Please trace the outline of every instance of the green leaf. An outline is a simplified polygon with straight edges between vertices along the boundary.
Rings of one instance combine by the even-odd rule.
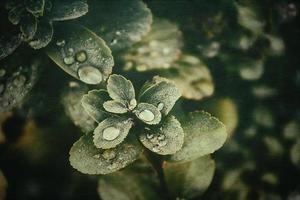
[[[37,28],[37,21],[35,17],[31,15],[27,14],[29,15],[24,16],[21,21],[20,24],[20,30],[22,33],[26,41],[31,40],[34,36],[36,32]]]
[[[127,136],[133,124],[133,122],[130,118],[116,117],[110,117],[101,122],[94,131],[93,141],[96,147],[99,148],[103,149],[107,149],[115,147],[124,141],[124,140]]]
[[[72,166],[79,171],[86,174],[108,174],[119,170],[125,167],[136,160],[142,152],[142,148],[138,141],[134,139],[129,138],[124,142],[115,148],[104,150],[96,148],[92,140],[92,136],[89,134],[83,136],[76,142],[75,142],[70,151],[70,157],[69,159]]]
[[[120,114],[125,113],[128,111],[127,106],[120,102],[113,100],[108,101],[104,102],[103,106],[105,110],[109,112],[114,113]]]
[[[226,129],[223,123],[221,123],[218,119],[203,111],[197,111],[189,114],[188,118],[183,122],[181,123],[184,131],[185,135],[184,143],[182,149],[173,155],[171,155],[169,159],[170,161],[183,162],[189,161],[208,154],[211,154],[222,146],[226,140],[227,136]]]
[[[33,38],[29,43],[30,46],[35,49],[39,49],[45,47],[49,44],[52,39],[53,33],[53,28],[52,23],[51,23],[44,21],[40,21],[37,26],[37,29],[35,34]]]
[[[150,26],[152,22],[152,16],[151,11],[147,8],[146,4],[139,0],[126,0],[110,1],[108,4],[107,1],[91,0],[89,3],[89,11],[87,15],[79,19],[82,24],[84,24],[98,35],[102,37],[113,51],[118,51],[127,47],[128,47],[134,43],[140,41],[143,36],[147,34],[150,30]]]
[[[172,62],[176,60],[179,56],[181,52],[181,48],[183,45],[182,39],[182,35],[177,26],[167,20],[155,18],[154,19],[150,33],[146,36],[140,42],[136,44],[128,51],[122,56],[126,63],[124,69],[129,69],[134,68],[139,71],[143,71],[157,69],[163,69],[170,68]]]
[[[113,58],[110,50],[102,39],[89,30],[82,26],[78,25],[66,24],[64,22],[64,25],[55,27],[56,33],[52,43],[47,47],[46,51],[49,57],[59,66],[65,71],[74,77],[88,84],[98,84],[103,81],[105,81],[112,72],[112,68],[114,64]]]
[[[40,15],[42,16],[44,11],[45,1],[46,0],[27,0],[25,1],[26,3],[26,10],[34,15]]]
[[[64,1],[54,0],[56,1],[52,1],[52,7],[50,12],[46,14],[50,21],[61,21],[73,19],[80,17],[84,15],[88,12],[88,5],[86,0],[70,0]]]
[[[161,114],[160,112],[154,105],[146,103],[139,103],[134,111],[133,111],[137,117],[145,123],[150,125],[157,124],[161,121]]]
[[[205,192],[206,189],[208,188],[212,181],[215,169],[215,163],[213,159],[208,155],[186,163],[165,163],[163,166],[165,177],[166,182],[169,189],[174,197],[185,198],[189,199],[198,197]]]
[[[81,100],[83,96],[88,90],[88,89],[85,85],[81,85],[77,82],[70,82],[73,84],[71,84],[67,87],[62,95],[62,103],[64,106],[66,114],[69,116],[76,126],[80,127],[83,132],[88,133],[92,131],[96,128],[96,123],[94,119],[85,111],[83,106],[82,105]]]
[[[130,169],[126,169],[112,174],[100,177],[98,185],[98,192],[102,200],[111,200],[115,199],[122,200],[161,200],[162,198],[160,197],[156,187],[158,185],[157,181],[154,176],[150,176],[148,174]]]
[[[109,94],[110,97],[114,100],[121,102],[126,105],[130,105],[130,102],[133,102],[135,99],[135,91],[133,86],[130,80],[127,80],[124,76],[114,74],[110,76],[107,83],[107,90]]]
[[[103,104],[107,99],[109,99],[108,93],[104,90],[92,90],[87,93],[89,94],[84,95],[81,101],[82,105],[85,110],[95,121],[99,123],[106,118],[107,118],[108,114],[104,111]]]
[[[183,144],[184,140],[184,133],[180,123],[174,116],[168,116],[162,123],[162,125],[158,128],[145,129],[142,134],[140,134],[139,138],[143,145],[150,150],[158,154],[164,155],[173,154],[179,150],[180,150]]]
[[[175,84],[168,80],[157,76],[156,75],[151,83],[146,83],[143,87],[140,92],[139,98],[139,102],[143,102],[148,103],[154,105],[160,110],[162,114],[167,115],[181,95],[180,91],[178,89],[175,85]]]
[[[206,65],[200,60],[197,57],[189,55],[183,55],[176,62],[172,64],[172,68],[168,70],[163,70],[159,72],[160,76],[167,78],[173,81],[180,91],[183,97],[188,99],[199,100],[205,97],[211,96],[214,91],[214,86],[210,72]]]

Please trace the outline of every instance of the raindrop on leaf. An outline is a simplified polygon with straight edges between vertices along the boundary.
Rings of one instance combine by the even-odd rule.
[[[81,80],[86,83],[89,84],[97,84],[101,82],[102,80],[102,73],[96,68],[92,66],[82,66],[78,71],[78,75],[80,79]]]
[[[138,117],[144,121],[149,122],[153,120],[154,120],[155,117],[153,113],[149,110],[144,110],[140,112],[138,116]]]
[[[103,130],[103,137],[105,140],[109,140],[110,141],[116,139],[120,134],[120,130],[114,127],[109,127]]]

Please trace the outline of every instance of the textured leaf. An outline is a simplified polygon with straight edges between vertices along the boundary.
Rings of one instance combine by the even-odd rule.
[[[45,47],[49,44],[52,39],[53,33],[53,27],[51,23],[44,21],[40,21],[38,24],[36,32],[33,38],[29,43],[30,46],[35,49],[39,49]]]
[[[212,181],[215,169],[215,163],[213,159],[208,155],[186,163],[165,163],[163,167],[166,181],[168,187],[174,197],[186,198],[190,199],[192,198],[199,197],[208,188]]]
[[[79,171],[86,174],[108,174],[119,170],[125,167],[136,160],[139,156],[142,151],[142,147],[140,145],[136,140],[132,140],[129,138],[124,142],[115,148],[106,150],[99,149],[95,147],[90,134],[88,134],[81,137],[72,147],[70,151],[70,162],[73,167]]]
[[[158,183],[154,176],[150,176],[147,174],[130,169],[126,169],[109,175],[100,177],[98,188],[98,192],[102,200],[111,200],[115,199],[122,200],[161,200],[162,198],[160,197],[156,187]]]
[[[150,125],[157,124],[161,121],[161,114],[160,112],[154,105],[146,103],[139,103],[134,111],[133,111],[137,117],[145,123]]]
[[[20,54],[17,52],[0,62],[0,114],[6,111],[10,111],[13,108],[21,104],[25,99],[25,98],[31,90],[35,84],[39,76],[39,68],[41,64],[41,60],[37,59],[33,59],[24,53]]]
[[[87,15],[79,19],[81,23],[86,25],[89,29],[93,30],[96,34],[102,37],[113,51],[117,51],[125,48],[136,42],[140,41],[142,37],[149,32],[152,21],[152,15],[150,11],[147,7],[142,1],[138,0],[115,0],[107,2],[108,1],[91,0],[89,3],[89,11]]]
[[[101,122],[94,131],[93,141],[96,147],[99,148],[103,149],[107,149],[115,147],[125,140],[133,124],[132,120],[127,118],[115,117],[110,117]]]
[[[163,70],[159,72],[160,76],[166,77],[174,82],[182,94],[183,97],[189,99],[199,100],[205,97],[212,95],[214,91],[214,87],[211,75],[209,70],[205,64],[195,56],[187,55],[183,55],[176,62],[172,64],[172,68],[168,70]]]
[[[105,111],[103,107],[103,103],[108,99],[109,99],[108,93],[104,90],[92,90],[87,93],[89,94],[84,95],[81,101],[82,105],[85,110],[95,121],[99,123],[107,117],[108,115]]]
[[[82,105],[81,100],[83,96],[88,90],[88,89],[85,85],[81,85],[77,82],[71,82],[69,86],[65,89],[65,91],[62,96],[62,103],[64,106],[66,114],[69,116],[76,126],[80,127],[83,132],[88,133],[92,131],[96,128],[96,123],[94,119],[85,111],[83,106]]]
[[[36,32],[37,28],[37,21],[35,17],[29,14],[22,18],[22,19],[20,23],[20,29],[23,35],[25,40],[31,40],[34,36]]]
[[[173,161],[186,162],[208,154],[212,153],[221,147],[224,143],[227,137],[226,128],[219,120],[207,113],[202,111],[197,111],[189,114],[189,116],[186,121],[181,123],[185,134],[184,143],[182,149],[173,155],[170,156],[170,160]]]
[[[150,150],[158,154],[164,155],[173,154],[179,150],[180,150],[183,144],[184,140],[184,133],[180,123],[174,116],[168,116],[162,123],[160,127],[158,128],[152,128],[147,130],[147,129],[143,130],[142,134],[140,134],[139,138],[143,145]]]
[[[69,25],[63,24],[65,25],[56,27],[56,33],[53,41],[48,47],[46,51],[49,57],[59,66],[65,71],[74,77],[88,84],[98,84],[102,81],[105,81],[110,74],[111,74],[114,63],[112,55],[110,50],[102,39],[89,30],[82,26],[69,24]]]
[[[180,91],[178,89],[175,85],[175,84],[166,79],[156,76],[151,83],[146,83],[144,87],[141,89],[139,97],[139,102],[145,102],[151,104],[152,104],[158,107],[162,114],[167,115],[181,95]]]
[[[54,0],[53,2],[52,0],[52,6],[51,10],[47,15],[48,18],[53,21],[61,21],[73,19],[80,17],[84,15],[88,12],[88,5],[86,0],[66,0],[62,1],[58,0]]]
[[[133,46],[130,50],[125,53],[123,57],[126,63],[125,68],[128,69],[134,68],[139,71],[144,71],[154,69],[163,69],[171,67],[171,63],[179,57],[181,50],[180,50],[183,45],[182,39],[182,35],[177,26],[166,20],[160,19],[155,18],[153,22],[151,30],[149,34],[143,38],[140,42]]]
[[[110,76],[107,83],[107,89],[110,97],[115,100],[121,102],[129,107],[130,107],[130,102],[134,101],[135,99],[135,91],[133,86],[130,80],[127,80],[124,76],[114,74]]]
[[[128,111],[127,106],[120,102],[113,100],[109,101],[104,102],[103,106],[106,111],[108,112],[120,114],[125,113]]]
[[[26,3],[26,10],[34,15],[43,15],[45,3],[45,0],[27,0],[25,1]]]

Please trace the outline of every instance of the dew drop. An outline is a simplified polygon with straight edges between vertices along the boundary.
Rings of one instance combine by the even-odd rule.
[[[76,53],[75,56],[75,57],[77,61],[82,63],[86,61],[87,57],[87,55],[85,51],[80,51]]]
[[[92,157],[98,159],[100,158],[100,154],[96,154]]]
[[[131,110],[135,108],[137,104],[137,103],[136,99],[131,99],[129,103],[129,109]]]
[[[57,46],[64,46],[65,44],[65,40],[57,40],[56,43]]]
[[[103,131],[103,138],[106,140],[110,141],[116,139],[120,134],[120,130],[116,128],[111,126],[112,127],[105,128]]]
[[[26,81],[26,77],[23,75],[18,75],[15,79],[14,77],[13,84],[16,86],[23,86],[24,85]]]
[[[102,80],[102,73],[96,68],[92,66],[86,65],[88,66],[84,66],[80,68],[79,67],[78,73],[79,79],[88,84],[99,84]]]
[[[155,116],[154,115],[150,110],[144,110],[140,112],[138,116],[140,116],[138,117],[144,121],[149,122],[153,120],[154,120]]]
[[[152,133],[147,133],[146,135],[147,139],[152,139],[154,136],[154,134]]]
[[[116,154],[114,150],[109,149],[105,150],[102,154],[103,158],[107,160],[110,160],[116,157]]]
[[[6,73],[7,72],[3,69],[0,69],[0,77],[3,77]]]
[[[161,110],[164,108],[164,103],[159,103],[157,106],[158,109]]]
[[[167,141],[166,140],[162,140],[158,142],[158,144],[160,147],[165,146],[167,145]]]
[[[70,65],[74,63],[75,61],[74,57],[72,56],[68,56],[64,58],[63,61],[66,65]]]

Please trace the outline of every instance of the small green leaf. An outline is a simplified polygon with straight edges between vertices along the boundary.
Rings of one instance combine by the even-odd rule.
[[[70,1],[70,0],[65,1],[61,1],[55,0],[56,1],[52,1],[52,7],[50,12],[48,14],[47,12],[47,17],[52,21],[61,21],[73,19],[80,17],[84,15],[88,12],[88,5],[86,0],[75,0]]]
[[[66,114],[69,116],[76,126],[80,127],[83,132],[88,133],[92,131],[96,128],[96,123],[94,119],[85,111],[83,106],[82,105],[81,100],[83,96],[88,90],[89,89],[85,86],[87,85],[81,85],[77,82],[71,82],[73,86],[68,86],[62,95],[62,103],[64,106]]]
[[[127,118],[115,117],[110,117],[101,122],[94,131],[93,141],[96,147],[99,148],[103,149],[107,149],[115,147],[125,140],[133,124],[132,120]]]
[[[131,101],[135,99],[135,91],[133,86],[130,80],[127,80],[124,76],[114,74],[110,76],[107,83],[107,89],[110,97],[114,100],[121,102],[126,105],[129,105]]]
[[[164,155],[173,154],[179,150],[180,150],[183,144],[184,140],[184,133],[180,123],[174,116],[168,116],[163,122],[161,126],[158,128],[145,129],[142,134],[140,134],[139,138],[143,145],[150,150],[158,154]]]
[[[146,103],[139,103],[134,111],[133,111],[137,117],[145,123],[150,125],[157,124],[161,121],[161,114],[160,112],[154,105]]]
[[[31,40],[34,36],[36,32],[37,28],[37,21],[35,17],[29,14],[25,16],[24,16],[21,21],[20,24],[20,30],[22,33],[26,41]]]
[[[72,166],[79,171],[86,174],[108,174],[119,170],[125,167],[136,160],[142,152],[142,148],[136,139],[129,138],[124,142],[115,148],[105,150],[96,148],[93,142],[92,138],[93,137],[89,134],[83,136],[76,142],[75,142],[70,151],[70,157],[69,159]]]
[[[49,57],[59,66],[65,71],[74,77],[88,84],[98,84],[103,81],[105,81],[112,72],[112,68],[114,64],[113,58],[110,50],[102,39],[89,30],[84,27],[79,25],[65,24],[62,26],[57,26],[55,30],[56,30],[54,40],[47,48],[46,51]]]
[[[38,15],[42,16],[44,11],[45,1],[46,0],[27,0],[25,1],[26,3],[26,10],[34,15],[35,15],[39,16]]]
[[[53,28],[52,23],[51,23],[44,21],[40,21],[37,26],[37,29],[35,34],[33,38],[29,43],[30,46],[35,49],[39,49],[45,47],[49,44],[52,39],[53,33]]]
[[[199,100],[205,97],[213,95],[214,90],[214,86],[210,72],[206,65],[200,60],[197,57],[189,55],[182,55],[176,62],[172,64],[172,68],[166,70],[162,70],[159,72],[160,76],[167,78],[173,81],[181,92],[183,97],[189,99]]]
[[[109,112],[114,113],[120,114],[125,113],[128,111],[127,107],[123,103],[113,100],[108,101],[104,102],[103,106],[105,110]]]
[[[146,83],[144,87],[141,89],[139,97],[139,101],[142,102],[148,103],[154,105],[161,110],[161,114],[167,115],[181,95],[180,91],[178,89],[175,85],[175,84],[166,79],[156,76],[155,78],[154,76],[152,83]]]
[[[155,18],[154,19],[150,33],[143,38],[140,42],[136,44],[123,55],[123,58],[126,62],[125,67],[126,70],[133,68],[139,71],[144,71],[156,69],[163,69],[170,68],[172,62],[176,60],[179,56],[181,52],[182,43],[182,35],[177,25],[172,23],[166,20]]]
[[[169,189],[174,197],[185,198],[191,199],[192,198],[198,197],[205,192],[206,189],[208,188],[212,181],[215,169],[215,163],[213,159],[208,155],[186,163],[165,163],[163,166],[165,177],[166,182]]]
[[[158,184],[155,176],[148,176],[150,175],[145,173],[126,168],[126,169],[122,170],[112,174],[100,177],[98,185],[98,192],[102,200],[112,200],[116,199],[121,200],[161,200],[162,198],[160,197],[156,187]]]
[[[104,90],[92,90],[87,93],[89,94],[84,95],[81,101],[82,105],[85,110],[95,121],[99,123],[107,117],[109,115],[104,111],[103,104],[104,102],[109,99],[108,93]]]
[[[86,16],[81,17],[79,21],[104,39],[109,47],[114,51],[118,51],[127,47],[141,40],[142,36],[146,35],[150,30],[150,26],[152,22],[152,16],[151,12],[143,1],[137,0],[126,0],[110,1],[108,4],[107,1],[91,0],[89,2],[89,11]]]
[[[218,119],[203,111],[197,111],[189,114],[188,118],[183,122],[181,123],[184,131],[185,135],[184,143],[182,149],[177,152],[173,155],[170,156],[170,161],[184,162],[189,161],[208,154],[211,154],[222,146],[226,140],[227,136],[226,129],[223,123],[221,123]]]

